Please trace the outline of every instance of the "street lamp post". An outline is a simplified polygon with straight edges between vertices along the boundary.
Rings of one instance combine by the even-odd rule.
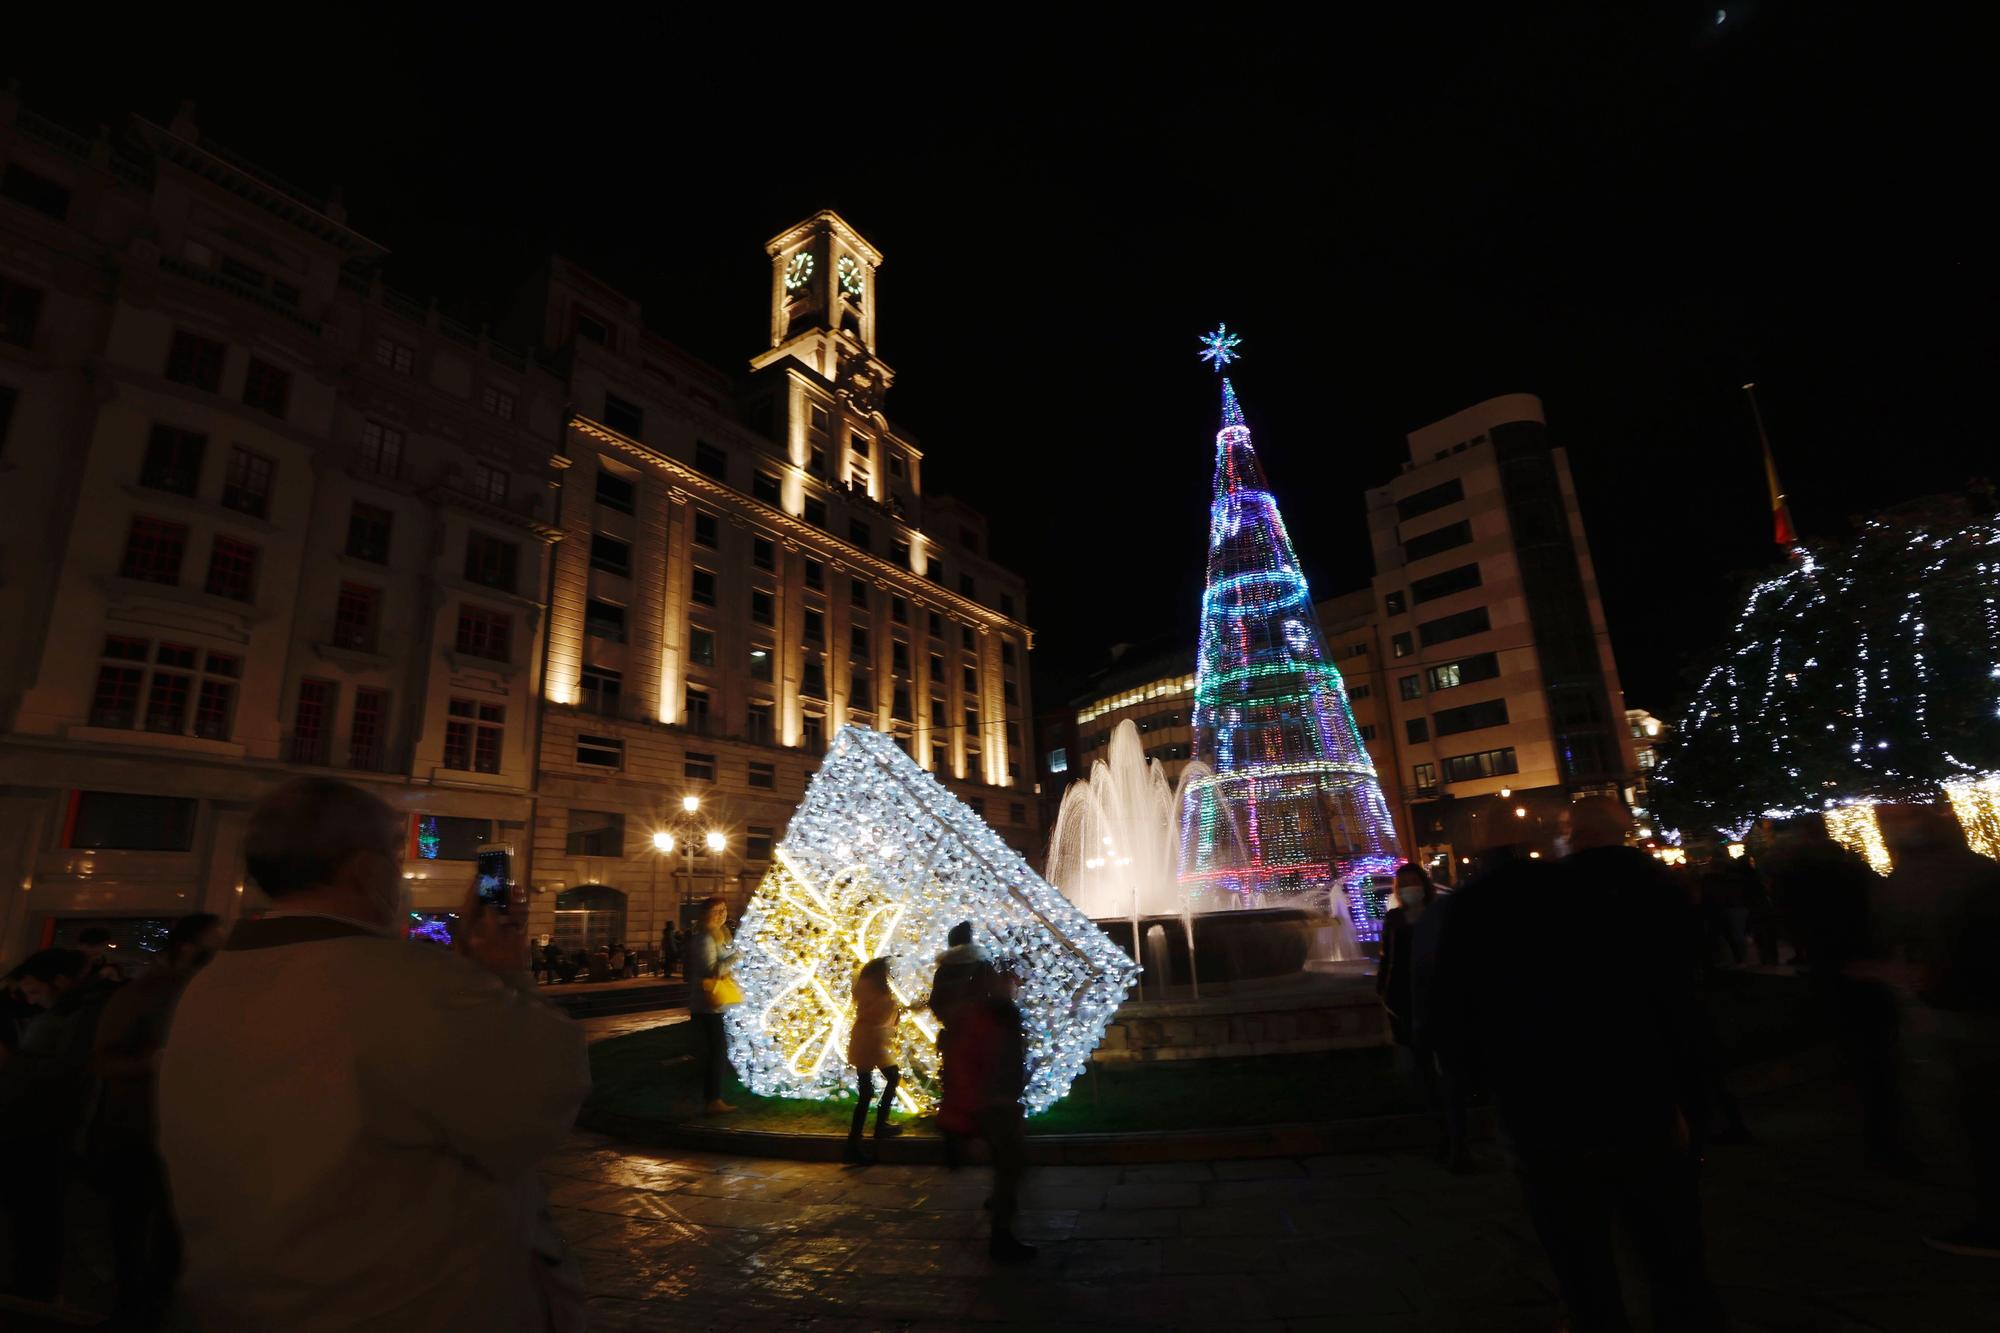
[[[684,873],[680,896],[682,920],[685,924],[688,887],[694,874],[694,865],[698,845],[712,855],[720,855],[728,845],[727,834],[719,828],[711,826],[704,829],[700,818],[702,802],[700,795],[688,794],[681,799],[679,816],[668,820],[651,835],[654,851],[662,856],[670,855],[678,848],[684,856]]]

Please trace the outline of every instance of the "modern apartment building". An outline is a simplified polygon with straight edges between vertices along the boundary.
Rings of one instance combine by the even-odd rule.
[[[477,845],[510,842],[533,895],[530,928],[571,938],[651,940],[684,895],[720,888],[740,901],[760,874],[825,740],[846,720],[890,730],[1023,850],[1040,852],[1027,741],[1029,633],[1021,581],[991,561],[984,519],[962,504],[922,494],[920,447],[880,412],[891,371],[875,354],[874,250],[827,213],[773,241],[772,338],[746,378],[707,367],[643,327],[636,303],[561,260],[537,287],[519,351],[379,284],[383,246],[348,227],[343,212],[204,141],[190,116],[96,140],[40,118],[0,91],[0,614],[12,631],[0,672],[0,958],[98,924],[142,948],[182,912],[256,909],[239,850],[249,804],[299,774],[338,775],[374,789],[409,819],[403,871],[418,910],[441,915],[462,901]],[[699,855],[659,853],[654,834],[691,828]]]
[[[0,534],[0,616],[11,632],[0,666],[0,852],[11,888],[0,911],[0,949],[10,956],[96,921],[138,946],[184,911],[238,912],[246,899],[239,844],[249,802],[294,774],[337,773],[375,789],[411,819],[406,874],[422,906],[454,906],[467,881],[434,861],[465,827],[489,836],[528,828],[552,495],[549,488],[564,399],[562,383],[518,354],[373,286],[365,276],[384,251],[344,224],[338,202],[318,201],[204,143],[186,116],[165,127],[139,122],[125,141],[83,139],[0,96]]]
[[[1382,640],[1390,741],[1417,849],[1468,848],[1517,837],[1549,841],[1562,805],[1586,793],[1621,794],[1636,767],[1618,676],[1565,452],[1549,438],[1539,399],[1516,393],[1489,400],[1408,435],[1409,460],[1395,481],[1367,492]],[[1476,825],[1477,820],[1498,820],[1512,831],[1497,835]]]
[[[551,610],[534,862],[534,924],[565,941],[619,935],[647,941],[711,891],[738,901],[752,889],[834,730],[851,722],[888,732],[1026,855],[1041,855],[1029,737],[1028,631],[1022,581],[989,559],[985,519],[963,503],[924,494],[922,448],[881,410],[893,373],[877,354],[875,280],[882,256],[836,214],[821,213],[771,240],[770,346],[753,358],[748,383],[738,387],[643,329],[635,303],[560,261],[547,288],[544,354],[567,363],[575,415],[567,427],[564,495]]]

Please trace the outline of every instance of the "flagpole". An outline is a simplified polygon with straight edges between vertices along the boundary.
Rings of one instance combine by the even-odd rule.
[[[1802,549],[1789,510],[1788,499],[1779,480],[1774,457],[1754,389],[1754,382],[1747,382],[1741,386],[1749,400],[1758,433],[1770,491],[1775,544],[1785,548],[1794,559],[1801,558]]]

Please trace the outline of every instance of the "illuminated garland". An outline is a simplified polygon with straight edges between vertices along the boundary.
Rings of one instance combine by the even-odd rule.
[[[1832,840],[1865,859],[1878,875],[1888,875],[1893,867],[1875,807],[1867,803],[1858,803],[1826,811],[1822,819]]]
[[[1195,756],[1213,771],[1183,787],[1179,878],[1202,908],[1261,905],[1339,886],[1359,938],[1378,935],[1382,896],[1370,884],[1401,861],[1393,823],[1350,708],[1340,672],[1328,657],[1309,593],[1276,502],[1266,483],[1232,385],[1224,378],[1212,501],[1207,581],[1202,600],[1193,720]]]
[[[740,925],[736,974],[746,999],[726,1013],[730,1058],[745,1085],[761,1095],[830,1099],[850,1094],[854,1082],[845,1060],[854,974],[873,957],[890,956],[892,993],[907,1007],[890,1048],[904,1075],[897,1096],[907,1110],[929,1112],[938,1102],[936,1022],[922,1006],[951,925],[970,919],[978,943],[994,956],[1019,960],[1024,976],[1019,1002],[1026,1019],[1027,1109],[1037,1113],[1065,1095],[1139,972],[1134,963],[1095,925],[1041,878],[977,816],[881,732],[844,726],[812,780]]]
[[[2000,823],[1991,823],[1994,775],[2000,771],[2000,525],[1954,498],[1922,502],[1868,521],[1846,545],[1800,550],[1791,568],[1752,587],[1727,649],[1708,672],[1679,725],[1678,741],[1649,785],[1664,822],[1687,830],[1720,829],[1739,837],[1753,819],[1821,812],[1874,861],[1858,810],[1880,802],[1932,802],[1947,794],[1974,848],[2000,854]]]

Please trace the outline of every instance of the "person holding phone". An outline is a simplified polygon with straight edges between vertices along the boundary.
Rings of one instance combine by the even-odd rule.
[[[542,1200],[538,1164],[565,1141],[590,1081],[582,1029],[537,997],[527,967],[526,904],[507,864],[483,857],[451,951],[403,939],[410,906],[401,868],[408,818],[357,786],[315,777],[279,786],[252,809],[243,845],[248,875],[272,902],[263,918],[238,922],[219,954],[180,991],[157,1076],[158,1140],[185,1246],[184,1292],[198,1327],[260,1329],[383,1327],[526,1333],[581,1326],[582,1292]]]
[[[723,1114],[738,1109],[721,1099],[721,1086],[726,1067],[726,1049],[723,1010],[742,1001],[742,991],[731,974],[738,956],[726,926],[727,904],[720,896],[707,898],[698,929],[689,934],[687,952],[688,1005],[697,1036],[703,1079],[704,1110],[707,1115]]]

